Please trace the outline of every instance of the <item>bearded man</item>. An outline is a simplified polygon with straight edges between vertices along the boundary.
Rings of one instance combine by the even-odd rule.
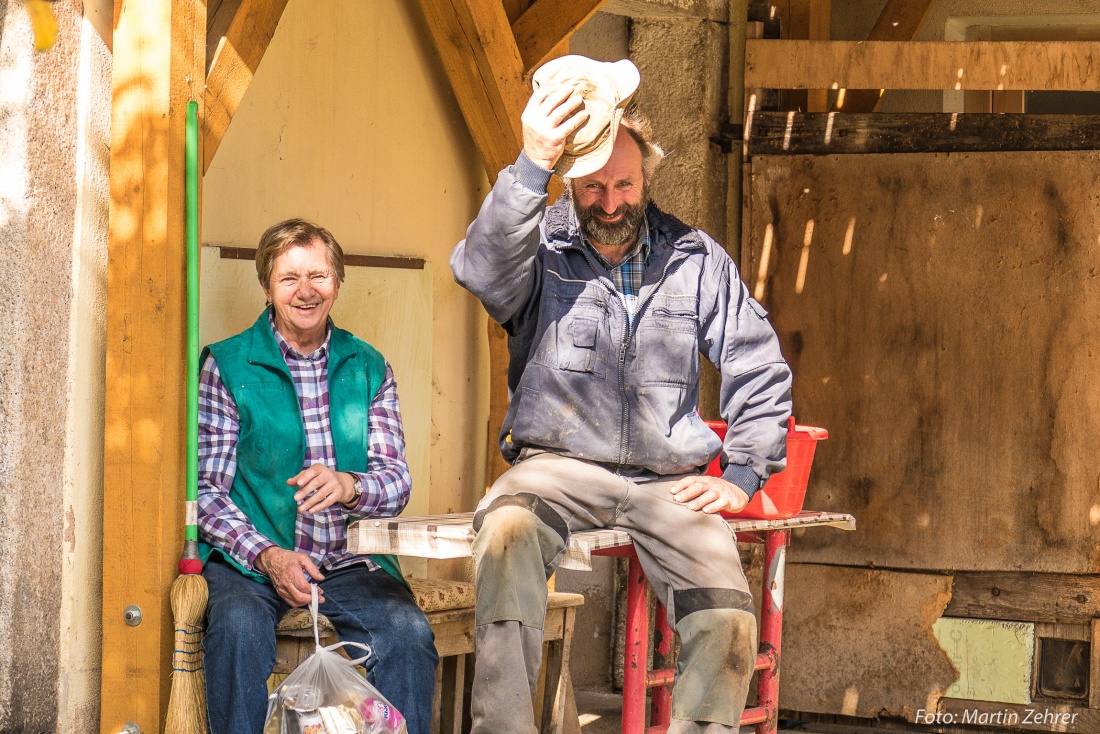
[[[548,578],[564,553],[571,532],[614,526],[630,533],[645,572],[681,638],[670,734],[737,732],[755,662],[757,632],[751,596],[739,560],[735,538],[719,513],[740,511],[771,473],[784,468],[786,423],[790,412],[790,373],[763,308],[750,297],[731,258],[712,238],[658,209],[650,199],[650,180],[663,154],[644,118],[624,105],[638,83],[631,62],[603,63],[567,56],[536,72],[536,89],[522,116],[524,148],[515,164],[504,169],[450,262],[457,281],[476,295],[509,336],[511,402],[500,434],[502,453],[513,466],[495,482],[475,513],[477,582],[473,724],[474,733],[533,732],[532,690],[539,672]],[[698,413],[699,356],[702,352],[721,371],[720,412],[730,426],[723,444]],[[566,177],[567,195],[547,209],[547,185],[554,170]],[[706,477],[701,471],[721,452],[723,477]]]

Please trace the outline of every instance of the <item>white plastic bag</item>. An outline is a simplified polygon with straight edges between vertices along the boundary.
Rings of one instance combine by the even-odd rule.
[[[317,622],[318,609],[317,587],[313,584],[310,610],[313,620],[316,651],[294,670],[269,698],[264,734],[408,734],[404,718],[363,676],[355,667],[369,658],[371,650],[364,644],[343,641],[327,647],[320,646]],[[334,651],[344,646],[358,647],[366,651],[367,655],[355,660],[348,660]]]

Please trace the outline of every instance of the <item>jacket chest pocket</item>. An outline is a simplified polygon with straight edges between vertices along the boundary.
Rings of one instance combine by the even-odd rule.
[[[588,306],[576,307],[555,318],[549,323],[535,352],[534,361],[557,369],[582,373],[590,373],[601,378],[606,372],[605,354],[609,348],[609,336],[606,316],[598,304]]]
[[[659,307],[649,310],[640,320],[637,338],[638,360],[641,366],[639,381],[645,385],[663,385],[692,386],[697,383],[699,370],[698,318],[693,308],[688,308],[686,303],[668,307]]]

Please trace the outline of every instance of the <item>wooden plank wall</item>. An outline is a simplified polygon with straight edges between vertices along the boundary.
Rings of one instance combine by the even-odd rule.
[[[850,512],[860,519],[860,531],[851,535],[810,533],[793,544],[791,556],[800,561],[913,569],[1097,572],[1100,564],[1096,535],[1100,519],[1100,459],[1093,439],[1100,427],[1100,384],[1092,377],[1094,354],[1100,351],[1100,239],[1100,152],[1026,152],[1018,153],[758,157],[752,158],[751,228],[746,277],[770,310],[795,376],[795,409],[800,421],[830,428],[831,438],[819,449],[808,504],[817,509]]]

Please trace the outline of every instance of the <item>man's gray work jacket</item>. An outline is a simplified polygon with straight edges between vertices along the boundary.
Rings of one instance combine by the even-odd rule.
[[[791,410],[791,375],[763,307],[750,297],[731,258],[714,240],[650,204],[647,215],[653,241],[632,324],[606,267],[584,246],[566,196],[547,210],[547,195],[517,181],[514,165],[504,169],[450,260],[456,281],[480,299],[490,316],[509,333],[509,407],[500,435],[502,454],[511,463],[525,446],[620,467],[643,467],[661,475],[695,472],[724,450],[724,476],[752,495],[768,476],[784,468],[786,424]],[[723,445],[697,412],[700,351],[721,371],[720,412],[730,427]]]

